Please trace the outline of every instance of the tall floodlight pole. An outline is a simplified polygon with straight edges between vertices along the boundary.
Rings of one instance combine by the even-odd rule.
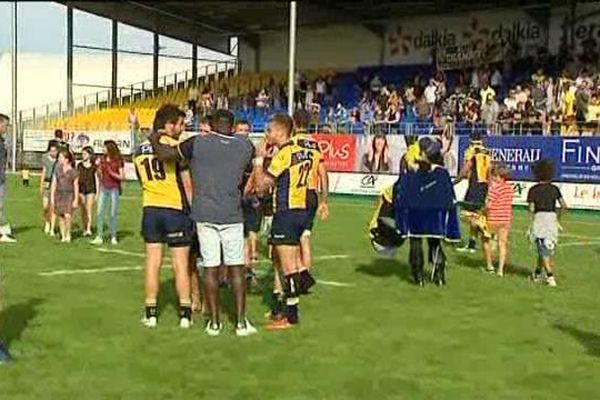
[[[12,6],[12,33],[11,50],[12,72],[12,150],[12,171],[16,173],[17,134],[19,122],[17,112],[17,40],[18,36],[17,27],[17,1],[13,1]]]
[[[288,78],[288,114],[292,117],[294,110],[294,91],[295,87],[294,85],[295,67],[296,45],[296,34],[297,14],[296,1],[290,1],[290,13],[289,36],[289,55]]]

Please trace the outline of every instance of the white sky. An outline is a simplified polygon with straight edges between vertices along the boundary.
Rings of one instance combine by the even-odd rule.
[[[66,6],[53,2],[18,2],[19,103],[19,109],[42,105],[48,102],[66,99]],[[110,85],[110,52],[74,49],[74,83]],[[11,102],[10,53],[11,41],[12,2],[0,2],[0,112],[10,112]],[[111,24],[109,20],[79,11],[74,9],[74,43],[102,47],[111,47]],[[119,59],[119,86],[152,79],[152,56],[135,56],[120,54]],[[119,23],[119,49],[134,50],[152,53],[153,48],[152,33]],[[161,54],[191,57],[191,44],[160,36]],[[191,61],[163,58],[159,59],[159,76],[191,70]],[[232,60],[230,56],[199,47],[198,58]],[[94,88],[74,88],[74,95],[96,92]]]

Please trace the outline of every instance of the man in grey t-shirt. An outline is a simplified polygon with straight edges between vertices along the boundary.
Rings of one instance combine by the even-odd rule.
[[[196,221],[203,266],[206,270],[204,283],[210,319],[206,327],[206,333],[212,336],[218,336],[222,328],[219,318],[219,298],[218,293],[219,267],[222,263],[230,269],[237,318],[236,335],[246,336],[257,332],[248,321],[245,314],[244,241],[242,199],[242,181],[244,173],[252,169],[252,160],[254,156],[254,147],[248,139],[233,135],[234,115],[226,110],[217,110],[212,117],[211,123],[213,131],[206,135],[195,136],[183,142],[177,147],[159,144],[160,132],[155,132],[149,136],[157,158],[162,161],[185,160],[189,164],[194,189],[191,214],[191,218]]]
[[[8,150],[6,144],[4,135],[5,135],[8,129],[9,117],[3,114],[0,114],[0,242],[5,243],[13,243],[17,241],[12,236],[10,226],[6,220],[4,209],[6,190],[6,172],[8,157]]]

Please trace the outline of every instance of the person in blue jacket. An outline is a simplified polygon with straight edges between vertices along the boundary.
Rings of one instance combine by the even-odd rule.
[[[409,260],[414,281],[418,286],[423,286],[425,282],[424,267],[425,263],[423,247],[423,241],[426,240],[428,245],[428,260],[432,267],[431,278],[436,285],[440,286],[446,283],[445,271],[446,259],[442,246],[442,241],[460,241],[460,233],[458,213],[453,185],[449,173],[443,166],[442,146],[438,140],[425,137],[419,140],[419,154],[415,156],[415,160],[405,173],[401,175],[395,185],[394,192],[394,209],[396,229],[402,237],[407,239],[409,243]]]

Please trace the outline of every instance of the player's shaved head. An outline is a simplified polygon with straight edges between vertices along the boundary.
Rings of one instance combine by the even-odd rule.
[[[212,115],[211,122],[212,129],[217,132],[222,134],[229,135],[233,134],[234,122],[235,118],[233,113],[227,110],[223,109],[219,109]]]

